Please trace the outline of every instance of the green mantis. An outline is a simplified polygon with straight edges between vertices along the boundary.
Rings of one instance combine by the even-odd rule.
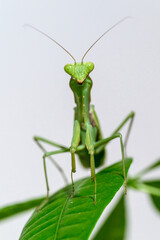
[[[76,166],[75,155],[77,155],[81,162],[84,167],[91,169],[91,178],[94,183],[94,191],[93,195],[95,205],[96,203],[96,182],[95,169],[102,165],[103,165],[105,157],[105,148],[108,143],[115,139],[119,139],[121,151],[122,162],[124,178],[125,193],[126,191],[125,160],[125,152],[126,146],[132,125],[135,113],[131,111],[128,115],[121,123],[113,132],[109,137],[103,138],[101,130],[99,121],[93,105],[90,104],[92,84],[92,81],[89,75],[94,69],[94,64],[91,62],[83,62],[84,58],[90,49],[107,33],[116,26],[128,18],[126,17],[121,20],[114,25],[100,36],[91,46],[86,52],[82,58],[81,62],[77,63],[74,57],[62,46],[48,35],[33,27],[29,25],[28,26],[41,33],[52,40],[52,41],[58,45],[71,56],[75,63],[65,65],[64,69],[66,73],[70,75],[70,87],[73,92],[76,106],[74,109],[74,118],[73,135],[71,143],[69,147],[64,146],[38,136],[33,137],[35,141],[44,153],[43,158],[45,177],[47,189],[47,194],[46,201],[48,201],[49,193],[49,186],[46,167],[46,158],[50,158],[62,174],[65,181],[66,178],[62,168],[52,159],[53,155],[70,152],[71,156],[71,165],[72,195],[74,195],[74,186],[73,175],[76,171]],[[127,133],[124,142],[122,136],[120,132],[121,128],[129,121],[129,125]],[[42,145],[42,143],[46,143],[53,146],[59,148],[55,151],[47,152]]]

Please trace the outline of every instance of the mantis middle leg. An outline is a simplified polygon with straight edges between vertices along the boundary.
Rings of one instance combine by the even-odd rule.
[[[43,161],[44,169],[46,184],[47,192],[46,199],[43,204],[43,205],[48,201],[49,195],[49,186],[47,173],[46,166],[46,158],[54,155],[57,154],[68,152],[71,150],[69,149],[60,149],[62,150],[58,150],[50,152],[46,152],[43,156]]]
[[[67,149],[67,147],[60,144],[56,143],[44,138],[38,136],[34,136],[34,138],[33,138],[35,142],[43,152],[44,154],[47,153],[46,149],[44,148],[40,142],[46,143],[53,146],[58,147],[60,149]],[[61,174],[63,178],[65,183],[67,184],[68,182],[67,178],[63,170],[57,162],[50,156],[49,157],[49,158],[53,164]]]
[[[50,152],[45,152],[45,154],[43,156],[43,162],[45,177],[46,183],[47,193],[46,198],[42,203],[38,209],[39,210],[48,202],[49,196],[49,186],[47,173],[46,164],[46,159],[47,157],[51,157],[53,155],[61,153],[69,152],[71,150],[69,149],[60,149],[62,150],[58,150]]]
[[[117,133],[107,138],[105,138],[101,140],[97,141],[94,145],[95,151],[96,154],[96,149],[98,150],[99,147],[104,146],[106,145],[114,139],[119,138],[120,142],[121,151],[122,159],[123,172],[124,180],[125,193],[127,192],[126,181],[125,165],[124,149],[124,146],[121,133]]]

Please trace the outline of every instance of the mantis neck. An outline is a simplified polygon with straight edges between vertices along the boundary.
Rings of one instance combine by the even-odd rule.
[[[77,105],[75,109],[75,120],[78,120],[80,124],[80,125],[85,127],[88,124],[90,124],[89,109],[90,111],[90,94],[92,86],[92,81],[90,77],[88,75],[87,77],[82,84],[78,84],[77,81],[71,78],[70,82],[70,86],[73,92],[76,105]]]

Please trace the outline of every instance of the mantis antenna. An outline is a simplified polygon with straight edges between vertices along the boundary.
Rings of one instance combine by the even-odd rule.
[[[76,61],[74,57],[60,44],[55,40],[45,33],[38,29],[29,24],[25,24],[24,27],[29,27],[40,33],[45,36],[51,40],[59,46],[66,52],[71,56],[75,63],[76,63]]]
[[[118,25],[124,21],[129,18],[130,18],[132,17],[128,16],[122,19],[116,23],[102,34],[88,49],[85,53],[83,57],[82,58],[81,62],[83,62],[84,58],[94,45],[106,34]]]

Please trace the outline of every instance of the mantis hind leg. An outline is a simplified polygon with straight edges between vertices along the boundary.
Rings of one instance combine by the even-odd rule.
[[[127,116],[115,130],[111,135],[112,136],[119,132],[128,121],[130,121],[127,131],[124,141],[124,145],[123,143],[124,148],[125,156],[127,155],[126,152],[126,148],[127,144],[130,134],[134,119],[135,115],[136,114],[132,111],[133,112],[130,112]]]

